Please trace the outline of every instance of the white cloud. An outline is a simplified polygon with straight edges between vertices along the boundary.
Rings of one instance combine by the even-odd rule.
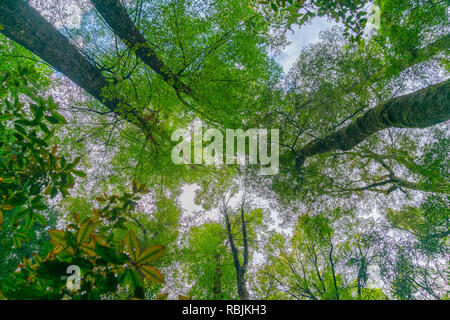
[[[337,24],[329,21],[325,18],[322,17],[313,19],[311,23],[300,28],[297,25],[292,28],[293,31],[287,35],[287,38],[290,43],[282,52],[281,54],[276,56],[276,61],[283,67],[283,71],[287,73],[294,63],[300,54],[302,49],[306,46],[313,43],[318,41],[320,32],[324,30],[328,29]]]

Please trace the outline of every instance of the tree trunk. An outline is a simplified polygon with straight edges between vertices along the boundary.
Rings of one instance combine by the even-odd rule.
[[[217,254],[215,255],[216,263],[217,263],[214,277],[213,290],[214,299],[217,300],[222,300],[222,273],[220,261],[220,256],[221,255]]]
[[[130,48],[134,50],[136,54],[144,63],[150,67],[166,81],[171,86],[178,92],[182,92],[193,97],[193,92],[189,87],[179,80],[177,76],[159,59],[156,53],[134,24],[119,0],[91,0],[96,9],[118,37]]]
[[[109,83],[99,70],[86,59],[78,50],[74,45],[39,14],[37,10],[22,1],[12,0],[2,0],[0,3],[0,32],[7,37],[21,45],[47,62],[53,67],[65,75],[71,80],[107,107],[116,114],[134,124],[147,128],[147,124],[145,120],[139,116],[137,110],[133,109],[123,110],[127,108],[122,101],[115,99],[107,99],[102,96],[102,90],[107,87]]]
[[[232,252],[234,265],[236,271],[236,275],[237,287],[240,300],[248,300],[249,296],[247,288],[245,279],[245,275],[247,267],[248,259],[248,248],[247,239],[245,238],[244,254],[247,258],[244,258],[244,263],[242,266],[239,260],[239,251],[235,244],[233,235],[231,229],[231,225],[229,217],[226,208],[224,208],[224,214],[226,223],[226,227],[229,241]],[[241,216],[243,220],[243,212],[241,211]],[[241,206],[241,210],[244,209]]]
[[[311,141],[298,151],[296,157],[296,164],[297,168],[301,168],[308,157],[336,150],[340,150],[344,151],[349,150],[356,146],[370,136],[382,130],[394,127],[401,128],[425,128],[446,121],[450,118],[450,95],[449,97],[450,79],[439,84],[428,87],[407,95],[398,97],[390,100],[370,110],[346,127],[339,130],[323,139]]]
[[[333,255],[332,257],[334,246],[333,248],[333,244],[331,242],[331,238],[330,240],[330,245],[331,245],[329,253],[329,260],[331,268],[333,280],[333,283],[335,291],[336,300],[339,300],[339,290],[337,285],[337,281],[335,271],[335,264],[333,261]]]
[[[249,300],[249,295],[246,284],[245,275],[245,270],[241,270],[243,269],[241,267],[240,270],[236,270],[237,280],[237,287],[240,300]]]

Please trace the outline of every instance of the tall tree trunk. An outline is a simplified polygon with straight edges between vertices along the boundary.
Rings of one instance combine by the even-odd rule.
[[[368,111],[349,125],[322,139],[312,141],[307,144],[296,152],[296,164],[297,168],[301,168],[308,157],[336,150],[340,150],[344,151],[349,150],[356,146],[370,136],[382,130],[394,127],[401,128],[425,128],[446,121],[450,118],[450,96],[449,92],[450,84],[450,79],[439,84],[430,86],[410,94],[398,97],[390,100]]]
[[[331,245],[329,253],[329,260],[331,268],[333,280],[333,283],[335,291],[336,300],[339,300],[339,290],[337,285],[337,281],[335,271],[335,264],[333,260],[333,255],[332,257],[334,246],[333,248],[333,244],[331,242],[331,238],[330,240],[330,245]]]
[[[166,81],[171,86],[178,92],[182,92],[188,95],[193,96],[191,88],[184,84],[159,58],[148,42],[133,23],[125,9],[119,0],[91,0],[96,9],[118,37],[130,48],[134,50],[136,54],[144,63],[150,67]]]
[[[245,274],[246,272],[248,261],[248,242],[246,236],[244,238],[244,262],[241,266],[239,259],[239,251],[235,244],[233,235],[231,229],[231,225],[227,210],[228,209],[224,208],[224,212],[228,236],[233,257],[234,266],[236,271],[236,275],[237,287],[240,300],[248,300],[249,296],[246,284]],[[244,220],[242,220],[243,224],[243,234],[245,229],[245,225]],[[243,219],[243,209],[241,206],[241,215],[242,219]]]
[[[148,129],[147,122],[139,114],[137,110],[128,108],[122,101],[103,97],[102,90],[107,87],[109,83],[99,70],[87,60],[69,40],[64,36],[42,17],[37,10],[22,1],[12,0],[1,0],[0,3],[0,32],[7,37],[21,45],[47,62],[53,67],[65,75],[71,80],[107,107],[116,114],[132,123]]]
[[[222,300],[222,273],[220,259],[220,254],[216,254],[215,257],[216,263],[217,263],[215,272],[214,276],[213,291],[213,295],[215,300]]]
[[[249,294],[248,292],[246,283],[245,274],[246,271],[241,268],[239,269],[241,270],[237,270],[237,287],[240,300],[249,300]]]

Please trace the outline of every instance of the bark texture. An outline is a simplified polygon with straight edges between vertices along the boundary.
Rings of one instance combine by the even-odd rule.
[[[107,99],[102,96],[102,90],[109,85],[107,80],[98,69],[81,54],[75,46],[70,43],[68,39],[64,36],[42,17],[38,11],[24,2],[15,0],[0,0],[0,23],[2,26],[0,32],[10,39],[16,42],[44,60],[57,70],[65,75],[113,112],[129,121],[142,127],[147,129],[147,124],[145,120],[139,116],[137,110],[131,109],[119,100],[115,99]]]
[[[340,150],[344,151],[349,150],[356,146],[372,135],[382,130],[395,127],[400,128],[425,128],[446,121],[450,118],[450,96],[449,92],[450,84],[450,79],[439,84],[431,86],[409,94],[392,99],[368,111],[349,125],[320,140],[315,140],[308,143],[296,152],[296,164],[297,168],[301,168],[308,157],[336,150]]]

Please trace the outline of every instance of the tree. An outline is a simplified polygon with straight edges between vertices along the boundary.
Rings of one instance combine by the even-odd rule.
[[[119,1],[112,3],[110,1],[98,0],[93,0],[92,3],[116,34],[130,47],[134,49],[136,54],[143,62],[149,66],[176,90],[178,94],[183,93],[193,96],[194,94],[191,89],[187,85],[180,81],[177,75],[167,67],[163,63],[130,19],[125,9]]]
[[[370,110],[347,127],[341,129],[319,141],[314,141],[307,144],[297,151],[296,165],[299,169],[303,164],[306,158],[314,155],[331,151],[337,149],[344,151],[350,150],[371,135],[385,129],[394,127],[403,128],[425,128],[448,120],[450,116],[449,93],[449,87],[450,83],[448,80],[437,85],[428,87],[417,92],[404,96],[398,97],[386,102],[375,108]]]
[[[0,31],[9,38],[22,45],[26,48],[52,65],[53,67],[67,76],[75,83],[85,90],[96,99],[107,106],[111,111],[121,116],[138,125],[151,134],[148,130],[148,125],[144,118],[140,116],[138,111],[132,108],[128,108],[125,102],[105,96],[104,92],[108,87],[108,82],[99,70],[78,51],[76,47],[72,44],[49,23],[33,8],[22,1],[5,1],[0,2],[1,7],[0,24],[2,27]]]
[[[400,127],[421,126],[429,128],[426,132],[431,137],[439,122],[446,121],[448,82],[444,77],[436,76],[443,67],[440,63],[439,56],[428,57],[429,61],[407,63],[388,56],[372,39],[357,45],[348,42],[341,34],[342,30],[338,28],[322,33],[323,42],[306,47],[291,71],[286,93],[275,92],[266,101],[268,111],[260,122],[267,126],[280,126],[282,131],[280,162],[280,175],[272,178],[272,187],[284,198],[297,198],[301,192],[302,201],[312,201],[324,195],[345,196],[366,191],[382,192],[388,195],[395,191],[415,190],[444,193],[449,189],[445,175],[437,174],[439,165],[429,163],[433,157],[424,157],[427,151],[423,144],[431,146],[430,142],[419,143],[415,131],[407,133],[391,123],[402,114],[402,119],[396,124]],[[414,120],[403,112],[417,99],[416,107],[423,106],[424,115],[440,105],[435,124],[420,124],[421,111],[417,110]],[[428,109],[419,96],[431,92],[435,88],[443,89],[435,92],[437,101],[430,104]],[[407,88],[410,78],[414,78],[416,87],[423,89]],[[393,72],[399,64],[403,65],[402,73]],[[421,118],[430,121],[434,119],[432,115]],[[427,86],[431,78],[435,85]],[[445,139],[441,134],[440,143],[444,143]],[[436,170],[422,170],[425,166]],[[400,111],[389,113],[387,109]],[[402,92],[413,92],[402,96]]]
[[[255,230],[264,230],[263,220],[263,210],[252,207],[252,195],[245,192],[245,187],[237,206],[231,205],[230,201],[237,196],[238,188],[238,184],[245,181],[244,177],[234,177],[233,170],[219,170],[216,174],[204,179],[201,183],[209,185],[209,189],[204,189],[196,195],[196,201],[206,209],[218,208],[221,218],[228,245],[232,255],[236,278],[236,285],[239,299],[248,301],[249,297],[247,274],[251,257],[251,249],[257,248],[258,237]],[[232,180],[238,178],[239,180]]]
[[[384,299],[384,295],[380,289],[373,286],[370,270],[375,263],[377,256],[377,243],[380,235],[375,228],[376,221],[360,221],[353,212],[338,209],[330,212],[324,212],[314,216],[302,215],[299,219],[292,237],[288,242],[282,234],[273,234],[269,243],[268,262],[259,272],[259,280],[262,285],[258,290],[268,298],[321,300],[322,299],[344,300],[353,299]]]
[[[186,270],[183,280],[188,283],[192,283],[192,287],[187,294],[191,296],[195,299],[211,299],[215,300],[232,299],[236,298],[236,289],[235,280],[236,278],[232,255],[227,247],[227,234],[222,225],[217,223],[206,223],[200,226],[192,228],[189,232],[187,243],[182,250],[182,260],[183,270]]]
[[[17,299],[253,299],[367,300],[372,299],[447,299],[448,213],[449,191],[448,78],[449,66],[448,1],[391,0],[301,1],[184,0],[80,1],[70,9],[65,1],[0,0],[0,259],[0,298]],[[200,119],[203,129],[280,129],[280,174],[260,176],[260,164],[214,165],[176,165],[172,159],[173,147],[180,142],[171,140],[175,129],[190,129]],[[284,74],[276,56],[288,45],[287,31],[326,16],[340,24],[320,34],[320,41],[304,47],[290,71]],[[251,139],[245,142],[245,150],[251,147]],[[203,147],[214,142],[202,140]],[[76,270],[70,278],[66,271]]]
[[[265,3],[270,3],[271,8],[276,12],[280,11],[287,14],[287,25],[297,24],[302,25],[308,22],[312,19],[317,16],[321,17],[326,15],[332,18],[338,22],[342,22],[346,27],[345,31],[348,36],[352,32],[352,38],[359,39],[368,21],[368,14],[365,10],[368,3],[373,1],[368,0],[335,1],[312,0],[304,1],[285,1],[265,1]]]
[[[148,192],[144,185],[134,183],[133,194],[126,193],[121,196],[112,196],[106,199],[99,197],[100,202],[110,202],[102,208],[93,210],[93,215],[82,221],[77,213],[73,213],[73,220],[66,230],[51,229],[49,233],[53,247],[42,245],[37,247],[30,245],[20,254],[21,262],[12,269],[6,268],[2,274],[1,293],[2,297],[18,299],[61,298],[67,295],[80,298],[98,299],[107,292],[115,292],[119,283],[131,285],[133,296],[144,298],[142,278],[159,284],[164,281],[162,274],[150,264],[160,258],[165,250],[162,245],[154,245],[142,250],[139,241],[132,230],[121,243],[112,243],[111,236],[115,228],[126,228],[125,224],[130,213],[135,207],[137,198],[134,193],[144,193]],[[2,80],[6,87],[1,96],[1,120],[0,127],[1,137],[0,216],[0,240],[5,247],[21,248],[23,243],[29,241],[45,240],[46,230],[36,225],[47,226],[47,220],[54,220],[55,209],[48,207],[48,198],[55,198],[59,193],[63,197],[67,196],[75,181],[74,176],[85,177],[85,172],[75,169],[81,158],[68,162],[65,157],[57,155],[57,146],[50,147],[49,143],[58,125],[66,124],[66,119],[56,111],[58,107],[51,96],[44,100],[40,95],[40,87],[35,87],[37,70],[32,66],[17,66],[17,68],[2,72]],[[62,278],[54,275],[65,276],[67,268],[72,265],[78,266],[83,272],[82,291],[73,293]],[[17,261],[16,253],[9,250],[1,250],[2,262],[9,263]],[[113,266],[106,272],[100,268]],[[123,267],[130,262],[130,267]],[[110,224],[102,226],[101,222]]]
[[[394,231],[395,237],[388,237],[381,253],[382,258],[380,262],[381,276],[393,296],[399,299],[445,299],[448,293],[441,289],[440,283],[447,282],[445,273],[446,265],[445,258],[448,254],[448,248],[444,243],[448,237],[448,223],[449,215],[446,196],[439,196],[431,195],[418,207],[406,206],[400,211],[388,209],[386,213],[387,223],[386,228]]]
[[[37,80],[39,72],[33,65],[27,64],[1,71],[3,89],[0,96],[1,111],[0,126],[0,148],[2,156],[0,164],[0,189],[1,193],[0,208],[0,229],[5,229],[4,239],[10,238],[15,247],[19,248],[23,242],[30,238],[28,233],[36,222],[42,225],[46,225],[46,218],[42,213],[48,209],[45,194],[53,198],[59,194],[67,196],[68,190],[74,186],[74,176],[84,176],[84,172],[75,169],[81,158],[71,161],[62,156],[57,155],[58,149],[56,145],[51,146],[50,141],[57,128],[66,123],[65,118],[57,112],[57,107],[51,96],[44,100],[40,95],[43,85]]]
[[[247,234],[247,222],[244,216],[244,206],[245,204],[243,200],[240,209],[240,225],[242,234],[243,252],[243,262],[240,261],[240,254],[239,250],[236,245],[235,240],[235,236],[232,231],[230,218],[228,210],[227,204],[224,204],[221,209],[223,216],[224,214],[229,244],[233,255],[234,264],[236,271],[236,277],[238,293],[241,300],[249,300],[249,295],[246,282],[245,277],[247,271],[249,258],[249,250]]]

